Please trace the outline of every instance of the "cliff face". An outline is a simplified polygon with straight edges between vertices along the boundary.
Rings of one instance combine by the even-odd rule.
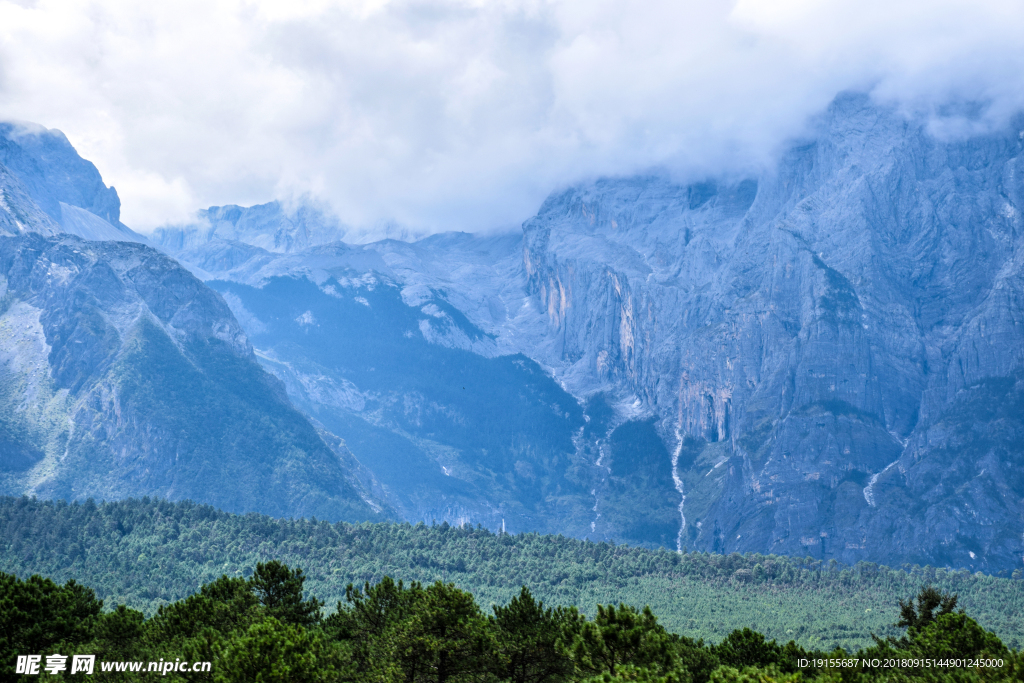
[[[120,221],[120,200],[115,189],[104,184],[99,172],[92,163],[81,158],[62,132],[34,125],[0,122],[0,163],[18,177],[34,203],[56,223],[60,224],[64,222],[62,205],[82,209],[125,234],[133,234]]]
[[[0,164],[0,235],[12,236],[30,233],[53,235],[61,231],[60,227],[32,201],[20,179],[4,166]]]
[[[270,203],[248,207],[233,205],[211,207],[197,212],[195,222],[187,225],[160,228],[153,235],[153,241],[168,252],[180,252],[204,248],[211,242],[225,242],[246,244],[273,253],[288,253],[341,240],[347,229],[338,219],[311,202],[301,202],[290,209],[275,201]]]
[[[793,147],[773,174],[754,179],[679,187],[659,178],[602,181],[553,196],[523,228],[527,291],[543,312],[564,373],[585,385],[608,383],[634,396],[659,417],[659,431],[672,448],[674,482],[680,497],[680,547],[722,551],[757,551],[888,562],[914,561],[992,569],[1019,566],[1023,548],[1024,488],[1020,367],[1024,350],[1021,136],[1018,131],[944,144],[895,114],[853,96],[837,99],[809,141]]]

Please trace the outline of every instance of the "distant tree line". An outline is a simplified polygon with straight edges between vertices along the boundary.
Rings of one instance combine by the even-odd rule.
[[[122,605],[105,612],[93,591],[71,580],[62,586],[36,575],[24,580],[0,573],[0,680],[23,680],[13,671],[18,654],[94,654],[98,661],[152,661],[175,659],[212,662],[210,672],[173,671],[163,676],[167,681],[374,683],[612,683],[632,681],[666,683],[795,683],[803,679],[833,682],[906,681],[1024,681],[1024,659],[957,607],[957,597],[927,586],[913,599],[900,602],[899,637],[875,638],[873,645],[858,651],[808,651],[791,641],[782,646],[750,628],[735,630],[716,645],[669,633],[650,610],[624,604],[600,605],[591,619],[572,607],[547,607],[525,587],[507,604],[484,612],[471,594],[449,583],[394,582],[390,577],[358,587],[350,585],[332,613],[325,615],[324,603],[306,594],[304,573],[275,560],[258,564],[249,578],[222,576],[185,599],[160,607],[151,618]],[[97,672],[105,680],[148,680],[154,673]],[[41,672],[39,678],[85,679],[87,674]],[[848,662],[843,668],[815,665],[826,660]],[[908,664],[914,660],[941,663],[930,667]],[[872,661],[896,663],[890,667],[863,665]],[[953,666],[940,665],[951,660],[967,660]]]
[[[1024,582],[956,570],[910,566],[897,570],[865,562],[852,566],[813,559],[754,554],[679,553],[539,534],[503,535],[479,528],[416,524],[351,524],[227,514],[205,505],[152,499],[74,503],[0,497],[0,570],[24,578],[36,573],[62,583],[74,579],[91,587],[105,603],[127,605],[149,617],[223,576],[250,579],[255,565],[275,560],[304,568],[306,589],[332,605],[347,598],[346,585],[377,585],[386,577],[427,586],[439,581],[472,592],[483,609],[508,604],[526,584],[535,598],[551,605],[573,606],[592,619],[599,604],[649,605],[669,632],[718,643],[736,629],[748,627],[782,643],[791,640],[808,649],[828,651],[839,645],[851,651],[872,646],[871,632],[883,637],[900,635],[898,602],[928,582],[944,593],[959,594],[959,605],[1012,648],[1024,646]]]

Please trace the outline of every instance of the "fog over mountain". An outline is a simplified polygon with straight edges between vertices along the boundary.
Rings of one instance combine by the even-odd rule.
[[[516,229],[551,191],[594,178],[665,169],[679,182],[771,169],[787,143],[842,90],[868,91],[879,104],[894,104],[945,137],[998,129],[1024,102],[1024,7],[1010,0],[838,0],[645,2],[574,0],[378,0],[263,2],[185,0],[171,5],[108,0],[101,3],[1,0],[0,13],[0,119],[31,121],[64,131],[121,193],[125,223],[144,233],[162,224],[188,222],[197,207],[258,204],[312,194],[328,201],[346,224],[380,236],[394,223],[418,234],[451,230]]]

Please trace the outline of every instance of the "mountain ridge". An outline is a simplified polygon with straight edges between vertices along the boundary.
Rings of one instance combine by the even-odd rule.
[[[753,176],[679,184],[663,174],[599,179],[553,193],[517,235],[440,234],[411,243],[391,240],[355,245],[331,240],[341,232],[307,230],[279,204],[210,208],[211,223],[158,232],[161,247],[219,291],[256,346],[259,362],[285,384],[292,401],[353,446],[354,457],[391,482],[380,484],[407,518],[427,517],[563,531],[578,536],[719,552],[766,552],[844,561],[910,562],[996,571],[1017,569],[1024,554],[1024,482],[1019,465],[1024,457],[1024,323],[1023,124],[963,139],[937,139],[923,124],[858,94],[844,94],[784,154],[776,167]],[[525,402],[501,414],[503,441],[487,444],[486,382],[468,391],[460,379],[468,369],[507,384]],[[420,480],[404,481],[387,455],[399,451]],[[431,480],[429,504],[415,487]],[[470,424],[479,438],[456,436]],[[399,366],[402,378],[380,379]]]
[[[395,513],[380,497],[379,485],[337,437],[312,424],[291,405],[282,383],[260,368],[248,339],[221,297],[169,257],[151,247],[119,222],[117,192],[105,186],[93,165],[80,159],[61,134],[43,129],[16,132],[5,123],[0,140],[4,158],[22,170],[18,176],[0,162],[0,422],[0,491],[69,499],[110,498],[152,494],[172,499],[196,497],[239,512],[261,511],[283,516],[298,514],[357,521],[385,518]],[[50,187],[46,179],[70,163],[71,169]],[[35,199],[50,199],[48,215]],[[95,239],[87,240],[69,233],[70,228]],[[107,218],[91,213],[103,208]]]
[[[678,547],[820,555],[848,561],[906,561],[990,569],[1018,566],[1024,553],[1024,482],[1015,474],[1024,427],[1012,410],[983,415],[976,403],[1001,391],[1009,408],[1017,404],[1024,332],[1020,126],[959,140],[938,140],[920,123],[855,93],[839,96],[804,139],[794,142],[775,169],[755,177],[678,185],[662,175],[601,179],[552,194],[522,230],[482,259],[472,255],[485,238],[435,237],[408,245],[379,242],[327,255],[324,250],[240,258],[216,276],[256,286],[269,276],[290,274],[320,281],[329,274],[351,282],[371,272],[391,278],[411,303],[444,298],[488,336],[484,348],[441,336],[431,341],[487,354],[526,353],[582,402],[603,394],[616,407],[617,425],[652,417],[669,456],[679,530]],[[591,441],[595,511],[615,477],[601,454],[610,432]],[[624,508],[594,519],[591,537],[618,537]],[[447,254],[427,245],[449,242]]]

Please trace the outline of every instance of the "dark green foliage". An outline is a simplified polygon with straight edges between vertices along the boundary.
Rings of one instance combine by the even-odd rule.
[[[203,586],[199,592],[177,602],[161,606],[153,619],[151,629],[161,641],[168,642],[196,637],[206,629],[224,632],[247,626],[254,620],[254,612],[259,603],[248,582],[242,579],[223,576]]]
[[[675,661],[672,640],[648,607],[638,610],[633,606],[598,605],[595,620],[580,622],[567,635],[567,648],[576,670],[585,676],[607,674],[614,676],[621,667],[629,665],[664,673],[674,668]]]
[[[1009,652],[995,634],[985,630],[975,621],[962,613],[943,613],[931,623],[921,629],[912,640],[911,650],[917,657],[936,658],[964,657],[968,658],[989,657],[1005,657]]]
[[[218,653],[220,661],[216,679],[232,683],[279,683],[331,681],[339,681],[339,669],[344,667],[339,653],[333,651],[331,646],[319,632],[306,630],[299,625],[282,623],[273,617],[267,617],[226,642]]]
[[[389,577],[385,577],[374,586],[367,582],[361,590],[349,584],[346,589],[345,602],[338,603],[336,612],[323,620],[323,629],[329,638],[345,645],[349,660],[356,675],[382,678],[397,675],[400,667],[396,661],[396,641],[395,634],[412,615],[422,600],[424,591],[421,585],[415,582],[407,587],[402,581],[396,583]]]
[[[95,627],[95,638],[103,643],[105,651],[109,653],[129,653],[143,636],[145,617],[141,612],[134,610],[123,605],[119,605],[113,611],[102,614]]]
[[[691,683],[685,669],[680,668],[665,672],[629,665],[625,665],[617,670],[615,675],[606,673],[587,679],[588,683]]]
[[[409,683],[443,683],[476,679],[495,668],[496,641],[472,595],[449,584],[438,582],[424,589],[410,617],[400,623],[394,631],[394,652]]]
[[[902,611],[899,626],[908,628],[904,638],[876,639],[876,645],[858,653],[859,657],[900,662],[929,660],[933,666],[908,666],[903,664],[884,672],[896,680],[911,680],[944,681],[1021,680],[1024,662],[1020,652],[1014,652],[1007,648],[995,634],[982,628],[977,622],[962,611],[954,612],[957,598],[927,586],[918,593],[916,608],[913,599],[899,601]],[[998,661],[1004,662],[1001,668],[977,668],[968,664],[950,667],[945,662],[956,659]],[[844,682],[851,672],[844,672]]]
[[[407,682],[442,683],[474,679],[500,668],[500,659],[494,630],[481,612],[472,595],[449,584],[437,582],[424,589],[418,582],[407,586],[386,577],[376,585],[365,584],[361,590],[348,585],[345,603],[339,603],[337,612],[323,621],[323,632],[335,641],[344,644],[355,675],[373,679],[399,676]]]
[[[266,608],[268,614],[282,622],[307,626],[320,621],[323,604],[315,598],[303,600],[303,586],[305,578],[301,569],[292,570],[279,561],[274,560],[267,563],[259,563],[250,581],[250,586],[262,605]]]
[[[406,587],[402,581],[395,582],[386,575],[377,585],[366,582],[363,589],[354,588],[350,583],[346,589],[347,606],[339,602],[337,613],[326,620],[328,624],[334,623],[339,633],[349,638],[379,637],[406,619],[421,600],[423,591],[422,587],[417,581]]]
[[[762,668],[754,667],[748,667],[742,670],[727,666],[722,666],[714,672],[710,680],[714,683],[799,683],[802,677],[798,674],[784,674],[773,667]]]
[[[901,615],[897,627],[907,629],[906,635],[899,639],[878,640],[877,652],[884,657],[895,651],[902,657],[934,659],[961,658],[1005,658],[1011,653],[994,633],[985,630],[962,610],[955,611],[959,596],[944,593],[929,585],[921,589],[916,599],[900,600]]]
[[[668,634],[650,610],[625,605],[599,606],[592,621],[570,608],[544,608],[524,586],[517,597],[486,619],[473,596],[449,583],[403,585],[388,578],[360,589],[349,586],[337,613],[323,619],[317,598],[304,599],[301,570],[274,561],[260,566],[250,580],[221,577],[183,601],[166,606],[151,620],[123,605],[103,615],[90,589],[73,584],[62,587],[35,575],[24,582],[0,573],[0,624],[6,626],[5,661],[0,663],[0,681],[19,680],[10,667],[17,654],[96,654],[99,680],[148,681],[144,674],[104,672],[103,662],[210,662],[211,671],[162,671],[160,676],[171,682],[266,683],[795,683],[805,680],[826,683],[863,683],[916,680],[963,683],[1019,681],[1024,670],[1024,659],[962,612],[945,611],[921,622],[921,597],[926,609],[935,601],[932,592],[920,593],[915,625],[905,640],[878,641],[874,647],[860,651],[804,652],[791,643],[782,648],[750,628],[735,631],[716,646]],[[827,657],[853,662],[842,669],[799,665],[797,660]],[[941,662],[951,659],[1002,662],[1002,666],[982,667],[969,663],[951,667]],[[42,629],[25,637],[25,613]],[[941,594],[934,607],[952,606],[949,597]],[[865,664],[875,658],[894,663],[883,667]],[[912,663],[928,660],[932,667]]]
[[[796,672],[796,660],[807,654],[792,641],[784,647],[777,644],[775,640],[769,641],[761,634],[748,628],[731,632],[713,651],[721,664],[735,668],[775,666],[784,672],[791,673]]]
[[[958,601],[958,595],[945,595],[930,585],[923,588],[918,595],[916,607],[913,598],[906,601],[900,600],[900,619],[897,623],[897,627],[908,629],[908,634],[913,635],[931,624],[940,616],[952,613],[955,609]],[[938,613],[934,612],[938,607]]]
[[[579,614],[574,610],[545,608],[543,602],[536,601],[527,587],[523,586],[519,595],[515,597],[505,606],[494,606],[493,623],[496,628],[500,651],[499,676],[514,683],[553,683],[566,679],[573,671],[572,661],[558,645],[564,630],[571,629]]]
[[[682,635],[675,643],[676,655],[678,666],[688,672],[693,683],[708,683],[712,673],[719,667],[720,663],[718,658],[714,651],[715,647],[707,647],[702,639],[696,641]]]
[[[59,644],[72,647],[92,638],[103,602],[96,599],[94,591],[71,580],[61,587],[49,579],[34,575],[24,581],[8,574],[0,573],[0,672],[13,665],[18,655],[42,653]]]

